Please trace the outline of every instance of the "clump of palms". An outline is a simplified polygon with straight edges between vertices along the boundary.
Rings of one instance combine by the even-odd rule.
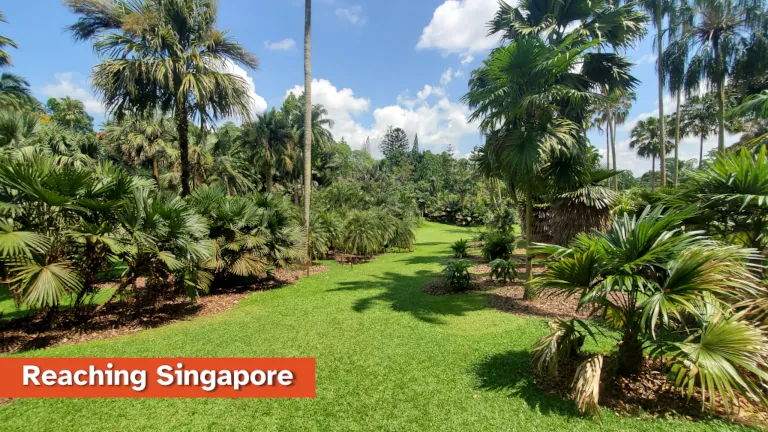
[[[646,158],[650,158],[652,162],[651,179],[651,190],[655,190],[656,180],[655,181],[656,165],[656,160],[661,158],[662,149],[668,153],[672,150],[672,144],[668,138],[671,134],[665,134],[666,145],[662,146],[660,134],[660,126],[657,117],[651,117],[640,121],[632,128],[629,145],[631,149],[635,149],[640,157]]]
[[[763,384],[768,377],[765,371],[768,354],[764,330],[749,323],[733,305],[763,290],[753,275],[751,262],[756,258],[755,251],[719,243],[699,232],[685,232],[682,223],[694,215],[692,208],[668,212],[659,207],[655,209],[647,208],[641,215],[614,217],[612,229],[608,232],[577,236],[567,248],[553,247],[545,248],[557,258],[546,271],[529,283],[536,289],[578,297],[579,309],[600,318],[620,334],[615,355],[616,373],[622,376],[634,375],[641,369],[645,352],[661,360],[669,374],[669,382],[689,397],[700,390],[705,405],[713,408],[719,399],[729,411],[737,402],[737,394],[764,403]],[[555,322],[552,333],[534,345],[534,365],[539,373],[557,373],[557,362],[578,353],[585,337],[595,337],[587,324],[577,320]],[[596,412],[602,362],[599,356],[590,358],[580,367],[574,380],[578,405],[582,411]]]

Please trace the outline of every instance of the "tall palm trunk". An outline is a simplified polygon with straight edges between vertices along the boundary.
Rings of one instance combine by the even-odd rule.
[[[177,103],[175,117],[179,142],[181,170],[181,192],[182,198],[190,194],[190,177],[188,133],[189,123],[187,112],[187,108],[183,102]]]
[[[666,187],[666,177],[665,158],[666,150],[665,145],[666,139],[665,132],[665,123],[663,101],[664,94],[663,91],[663,69],[661,64],[663,51],[663,33],[662,29],[663,21],[662,3],[661,0],[657,0],[656,5],[657,53],[658,98],[659,108],[659,133],[661,150],[660,155],[660,160],[661,186]]]
[[[699,164],[698,168],[701,169],[702,169],[703,165],[703,148],[704,134],[700,135],[700,151]]]
[[[680,123],[681,115],[680,111],[681,101],[681,93],[678,89],[677,94],[677,98],[676,105],[677,109],[676,114],[676,131],[674,153],[674,164],[675,168],[674,177],[674,187],[677,188],[678,187],[679,171],[679,152],[680,130]]]
[[[612,116],[609,130],[611,137],[611,146],[613,170],[617,170],[616,151],[616,128],[615,121]],[[618,192],[618,176],[614,176],[614,189]]]
[[[718,84],[718,151],[722,153],[725,149],[725,140],[724,142],[725,128],[724,126],[725,122],[724,118],[725,116],[725,79],[723,78]]]
[[[526,240],[526,275],[529,282],[532,278],[532,264],[533,256],[531,255],[532,235],[533,207],[533,201],[531,191],[526,194],[525,230]],[[524,299],[529,300],[533,298],[533,294],[530,290],[527,285],[524,289]]]
[[[655,156],[656,155],[652,156],[652,167],[651,186],[651,190],[652,192],[655,191]]]
[[[266,190],[268,194],[272,194],[273,182],[273,165],[271,152],[271,148],[268,140],[264,140],[266,141],[265,146],[265,152],[268,159],[265,175],[266,179]]]
[[[311,92],[311,0],[305,0],[305,17],[304,40],[304,85],[305,89],[304,142],[304,221],[306,238],[309,239],[310,227],[310,217],[311,173],[311,154],[312,138],[311,127],[312,115]],[[309,240],[307,242],[307,255],[308,259],[307,274],[311,265]]]
[[[611,167],[611,154],[610,137],[611,139],[609,127],[606,123],[606,169],[610,169]]]

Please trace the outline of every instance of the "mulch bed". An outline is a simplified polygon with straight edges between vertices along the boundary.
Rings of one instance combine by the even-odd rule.
[[[734,414],[728,416],[720,402],[714,412],[702,410],[702,401],[701,394],[697,393],[689,400],[669,384],[659,362],[646,359],[641,372],[636,376],[626,378],[611,376],[612,367],[610,363],[612,359],[606,357],[601,378],[599,405],[613,409],[616,416],[626,417],[675,418],[684,418],[690,421],[706,422],[716,418],[739,424],[764,428],[768,425],[768,412],[763,408],[755,406],[743,398],[740,403],[741,407],[734,409]],[[535,375],[535,382],[545,393],[573,400],[572,381],[578,366],[586,357],[564,359],[558,366],[558,376],[554,377]]]
[[[115,302],[110,304],[86,322],[76,319],[69,313],[62,313],[56,318],[53,326],[45,322],[39,315],[0,321],[0,354],[11,354],[36,349],[75,344],[93,340],[105,339],[139,332],[144,330],[198,317],[213,315],[230,309],[254,292],[269,290],[295,282],[306,275],[306,268],[299,268],[293,269],[281,269],[271,272],[271,278],[264,278],[257,284],[242,287],[219,289],[217,293],[200,297],[193,303],[182,297],[162,300],[152,307],[147,307],[139,309],[129,308],[122,302]],[[310,268],[310,275],[326,272],[328,267],[315,265]]]

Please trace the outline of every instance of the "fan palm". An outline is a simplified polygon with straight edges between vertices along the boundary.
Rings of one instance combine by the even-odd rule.
[[[89,133],[93,131],[93,119],[86,111],[84,103],[81,101],[68,96],[58,99],[52,98],[47,101],[47,110],[50,115],[52,120],[72,130],[85,133]]]
[[[0,76],[0,110],[5,111],[13,110],[17,111],[36,108],[38,104],[36,99],[32,95],[27,81],[16,75],[3,72]]]
[[[682,231],[682,222],[694,215],[691,209],[663,212],[661,208],[647,210],[635,217],[614,217],[611,231],[577,236],[567,248],[550,247],[545,249],[555,254],[556,262],[531,283],[537,288],[579,298],[579,309],[604,318],[605,324],[621,332],[621,342],[618,346],[617,373],[624,376],[637,373],[641,366],[645,346],[653,346],[652,354],[665,360],[671,383],[689,396],[698,388],[707,396],[703,402],[713,408],[718,395],[728,410],[739,392],[755,401],[765,401],[759,382],[768,379],[765,368],[768,357],[763,330],[745,323],[742,315],[734,314],[730,305],[746,294],[762,291],[751,271],[750,261],[757,256],[754,251],[720,244],[699,233]],[[553,334],[542,339],[534,348],[535,365],[540,373],[556,373],[556,362],[578,352],[586,336],[593,336],[590,330],[578,321],[558,323]],[[596,411],[597,398],[588,396],[599,387],[600,365],[595,373],[577,373],[574,382],[578,401],[588,401],[580,410]]]
[[[700,139],[699,170],[703,165],[703,144],[705,139],[717,129],[717,109],[715,99],[709,95],[703,96],[696,95],[688,99],[681,109],[681,129],[690,134],[696,136]]]
[[[655,177],[656,159],[659,158],[663,151],[669,153],[672,149],[671,145],[662,146],[661,142],[659,120],[655,117],[650,117],[644,120],[640,120],[631,131],[629,149],[636,149],[638,156],[645,158],[651,158],[652,162],[651,189],[655,191]],[[669,145],[668,135],[664,135]]]
[[[152,172],[156,185],[160,188],[160,173],[159,166],[161,161],[169,152],[174,143],[177,139],[175,127],[172,120],[155,111],[148,114],[131,116],[120,122],[106,126],[105,135],[111,144],[116,146],[124,161],[132,165],[139,165],[147,160],[151,162]]]
[[[182,195],[189,195],[190,189],[189,139],[189,121],[198,118],[203,123],[226,117],[237,116],[248,119],[252,110],[249,85],[242,77],[227,71],[235,61],[253,69],[258,66],[258,60],[224,32],[216,28],[216,3],[211,0],[141,0],[137,1],[117,0],[64,0],[70,9],[81,17],[70,29],[77,40],[95,39],[94,48],[103,59],[95,68],[92,76],[94,88],[99,92],[107,108],[121,118],[126,112],[158,109],[165,113],[173,113],[179,141]]]
[[[273,178],[277,167],[281,166],[290,172],[293,168],[293,140],[294,136],[287,118],[273,108],[273,109],[257,116],[255,121],[244,125],[244,133],[242,137],[243,142],[252,147],[257,153],[262,174],[266,182],[266,193],[272,193],[273,185]]]

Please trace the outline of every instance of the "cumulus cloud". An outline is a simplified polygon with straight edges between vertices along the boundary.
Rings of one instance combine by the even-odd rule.
[[[470,63],[474,58],[473,54],[486,51],[498,45],[498,38],[487,36],[487,24],[493,17],[498,8],[498,0],[447,0],[437,7],[430,22],[423,30],[420,38],[416,46],[417,49],[435,49],[445,54],[459,54],[462,64]]]
[[[418,133],[420,146],[437,151],[445,150],[451,143],[456,148],[463,137],[469,134],[477,133],[477,125],[468,123],[469,109],[464,105],[449,101],[443,88],[426,85],[412,98],[406,90],[398,96],[396,104],[373,109],[373,123],[369,126],[364,126],[357,118],[370,111],[371,105],[370,100],[356,96],[352,89],[347,88],[339,89],[326,79],[314,79],[312,85],[312,102],[324,105],[335,124],[331,130],[335,139],[339,140],[343,137],[353,149],[360,149],[365,138],[369,137],[375,149],[389,126],[402,127],[411,138]],[[298,95],[303,92],[303,86],[298,85],[286,91],[286,96],[292,93]]]
[[[449,84],[452,80],[454,76],[452,68],[449,67],[449,68],[445,70],[443,74],[441,75],[440,80],[441,85],[445,86]]]
[[[362,7],[358,5],[354,5],[349,7],[338,7],[335,11],[336,16],[354,25],[358,25],[362,26],[367,22],[367,18],[364,14]]]
[[[277,51],[289,51],[294,49],[296,45],[295,39],[287,38],[280,41],[275,42],[265,41],[265,47],[270,50]]]
[[[247,82],[249,89],[249,95],[252,102],[252,114],[260,114],[266,111],[267,107],[267,103],[264,98],[256,93],[254,80],[248,73],[246,70],[229,60],[227,60],[222,71],[239,76]]]
[[[87,81],[82,75],[71,72],[60,72],[53,75],[57,83],[48,84],[40,89],[40,93],[49,98],[55,98],[70,97],[82,101],[87,112],[92,115],[99,116],[104,116],[106,110],[102,103],[96,98]]]

